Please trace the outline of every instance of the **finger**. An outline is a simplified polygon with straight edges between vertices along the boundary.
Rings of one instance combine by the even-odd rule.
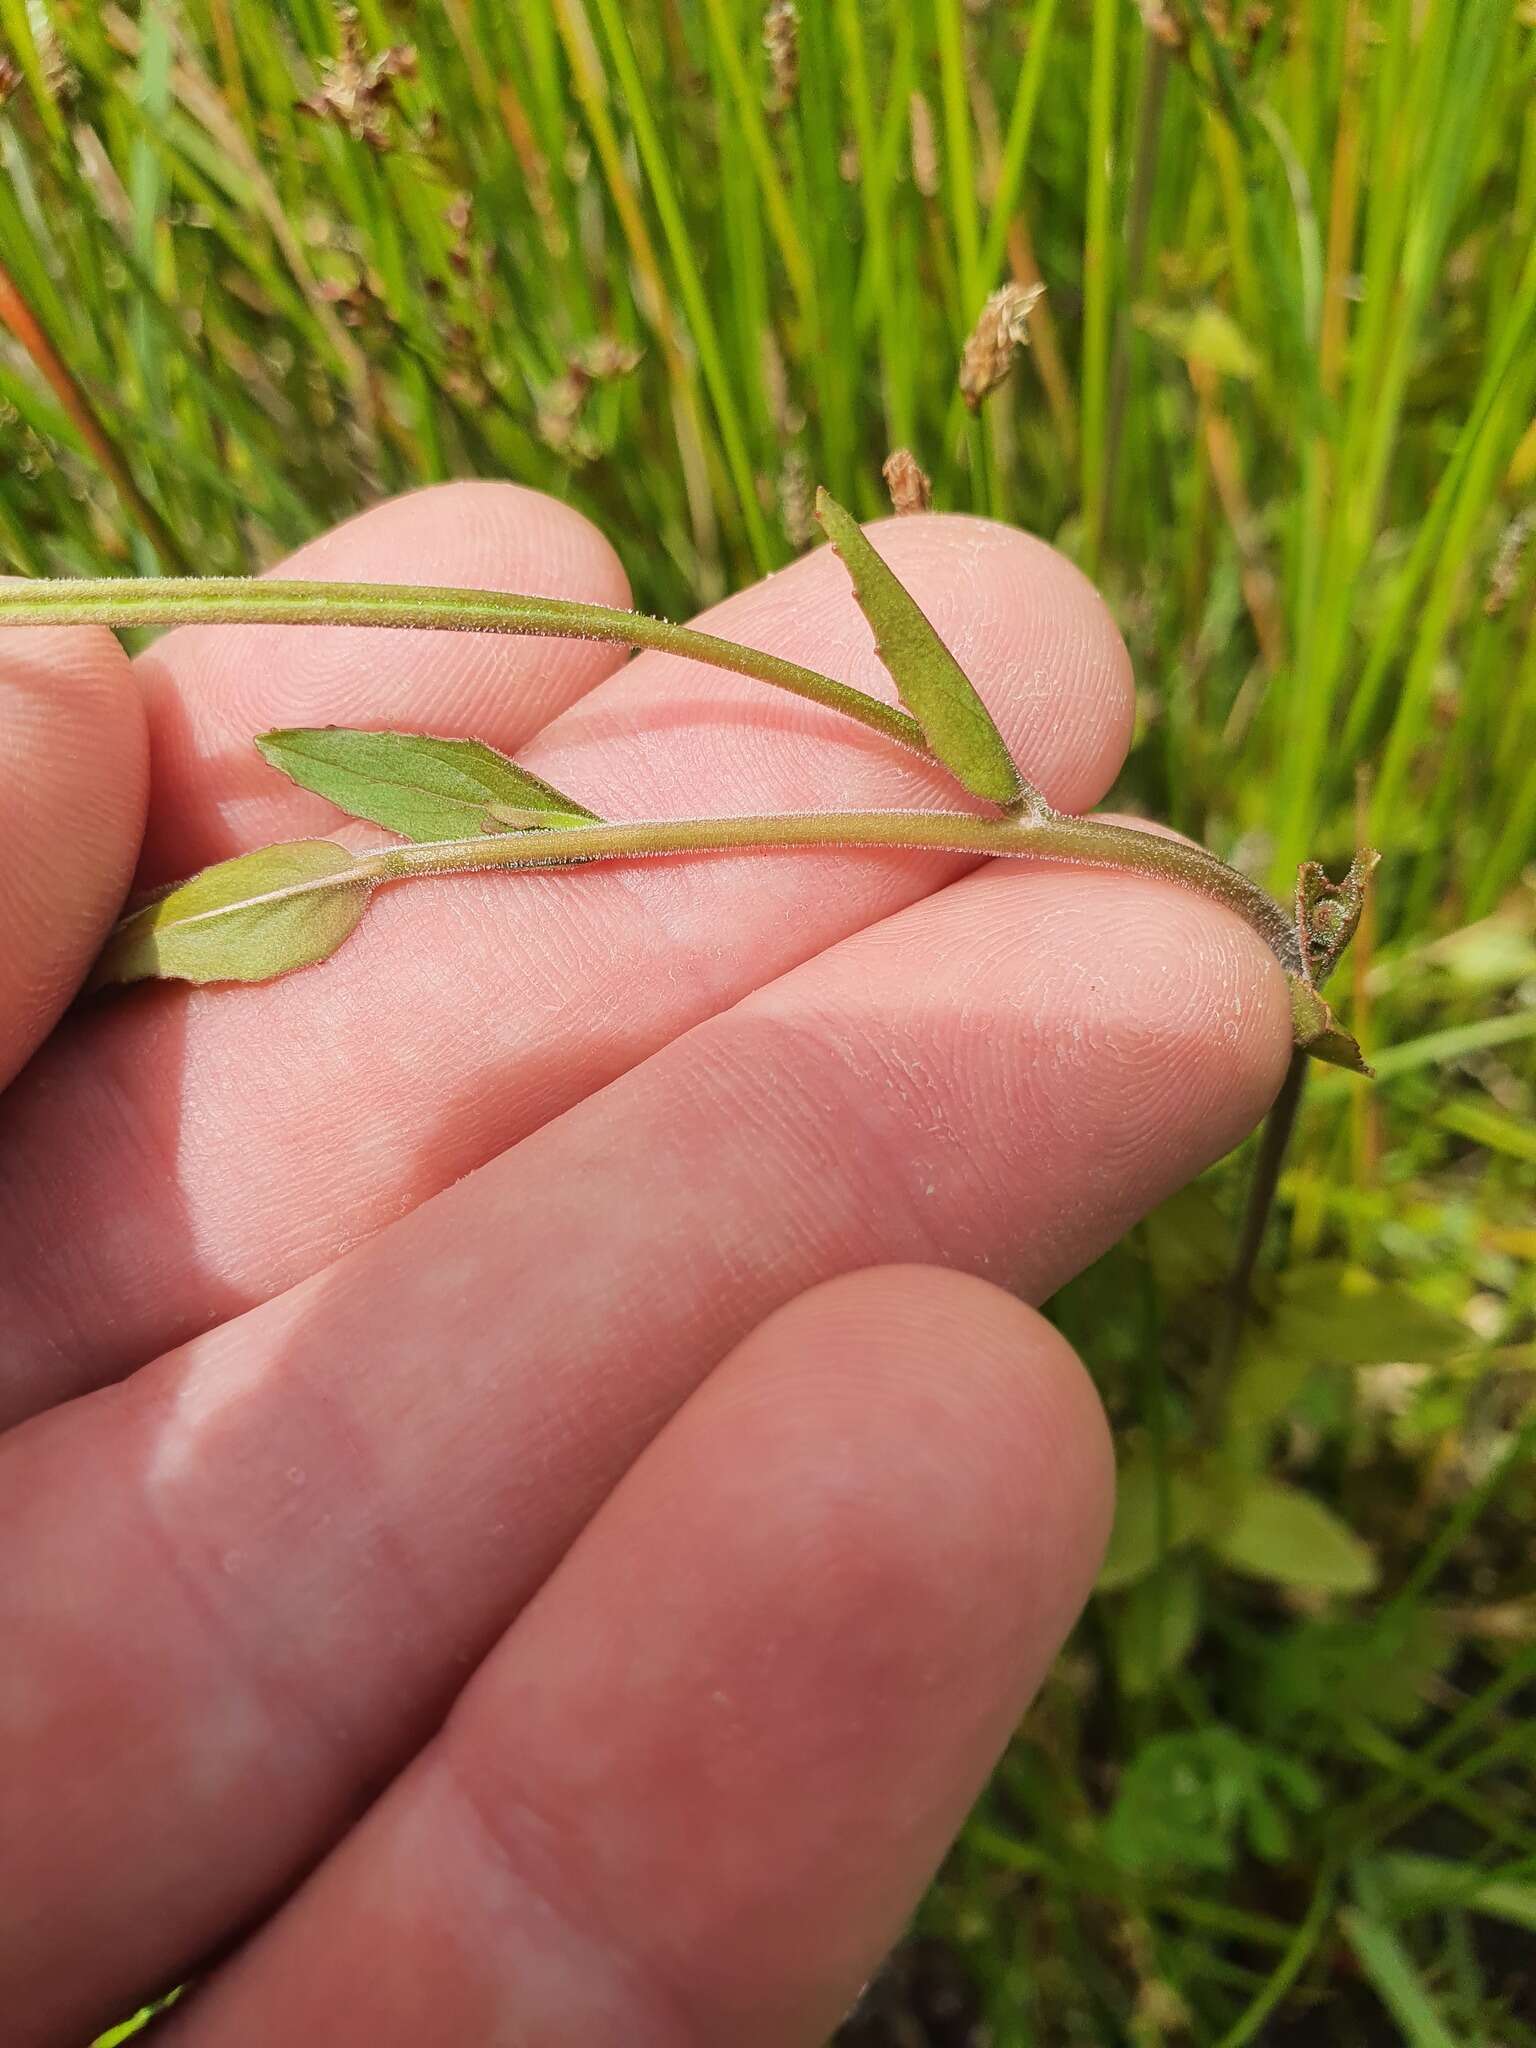
[[[201,865],[277,839],[334,832],[341,820],[331,804],[286,782],[257,755],[252,736],[278,726],[328,724],[399,727],[480,738],[505,749],[520,748],[547,722],[624,662],[623,649],[589,642],[409,630],[256,625],[181,628],[168,633],[137,664],[150,725],[154,772],[153,802],[143,858],[143,879],[150,884],[178,878]],[[449,585],[517,591],[624,607],[629,603],[627,578],[610,544],[584,516],[544,494],[507,483],[474,481],[432,487],[384,502],[307,544],[270,573],[276,578]]]
[[[281,1290],[621,1073],[688,1027],[825,946],[953,878],[966,862],[944,856],[747,854],[728,859],[433,882],[381,893],[358,935],[326,969],[265,988],[157,993],[100,1010],[0,1123],[21,1219],[54,1214],[65,1197],[93,1251],[86,1271],[61,1256],[53,1233],[24,1225],[0,1247],[0,1299],[12,1333],[0,1423],[121,1373],[170,1344]],[[587,696],[525,753],[531,764],[596,807],[627,816],[948,800],[942,775],[835,715],[754,682],[651,654]],[[1009,739],[1058,805],[1091,803],[1116,773],[1129,732],[1130,686],[1124,650],[1101,602],[1077,570],[1035,540],[979,520],[911,518],[877,529],[880,542],[995,705]],[[867,688],[889,688],[840,565],[824,550],[716,610],[712,628],[823,666]]]
[[[1145,878],[1044,866],[985,870],[855,937],[740,1003],[308,1282],[112,1390],[35,1420],[0,1443],[0,1626],[15,1703],[0,1720],[12,1813],[0,1818],[0,1895],[25,1900],[0,1988],[14,2003],[137,1989],[136,1966],[173,1973],[311,1860],[416,1743],[661,1422],[750,1327],[810,1285],[871,1264],[914,1261],[962,1266],[1040,1299],[1249,1127],[1276,1089],[1289,1057],[1289,993],[1269,953],[1233,915],[1201,897]]]
[[[1107,1531],[1113,1465],[1101,1408],[1084,1371],[1051,1326],[1000,1290],[957,1274],[910,1268],[858,1273],[805,1296],[753,1333],[646,1452],[523,1618],[474,1679],[441,1734],[276,1921],[191,2004],[169,2038],[190,2048],[338,2038],[336,2016],[378,2048],[423,2041],[718,2043],[775,2048],[823,2042],[909,1913],[1088,1593]]]
[[[0,1087],[8,1083],[72,998],[127,891],[143,825],[147,772],[143,711],[123,652],[108,633],[93,629],[7,630],[0,638],[0,977]]]

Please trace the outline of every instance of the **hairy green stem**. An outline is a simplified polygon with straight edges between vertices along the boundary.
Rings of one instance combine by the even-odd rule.
[[[1289,975],[1299,970],[1296,930],[1282,907],[1263,890],[1202,848],[1101,820],[1056,814],[994,818],[946,811],[880,810],[609,823],[393,847],[360,857],[348,879],[382,882],[467,871],[552,868],[599,860],[754,849],[845,848],[939,850],[991,857],[1035,858],[1163,876],[1232,908],[1263,940]],[[326,879],[303,888],[335,885]]]
[[[586,639],[659,650],[745,674],[840,712],[917,753],[931,754],[920,727],[908,714],[846,684],[778,656],[650,615],[570,600],[465,588],[240,578],[41,580],[0,591],[0,624],[103,624],[117,629],[182,624],[314,624],[472,631]]]
[[[994,857],[1030,857],[1164,876],[1234,909],[1268,946],[1295,987],[1303,977],[1303,947],[1290,917],[1264,890],[1198,846],[1097,820],[1063,816],[1042,805],[1024,815],[985,816],[925,811],[844,812],[593,825],[411,845],[361,857],[349,874],[352,881],[384,882],[424,875],[499,868],[550,868],[587,861],[754,848],[930,848]],[[0,625],[98,623],[117,628],[198,623],[329,624],[577,637],[666,651],[754,677],[848,716],[932,759],[920,725],[905,713],[845,684],[777,656],[648,615],[568,600],[472,589],[233,578],[65,580],[0,589]],[[319,878],[292,886],[297,892],[336,884]]]
[[[1108,822],[1052,812],[986,817],[956,811],[889,810],[772,814],[677,820],[604,822],[393,846],[357,856],[350,866],[280,886],[247,899],[251,905],[326,891],[467,872],[555,869],[601,861],[754,849],[773,851],[832,848],[947,851],[989,858],[1028,858],[1162,876],[1235,910],[1266,944],[1289,977],[1298,973],[1300,950],[1296,930],[1279,904],[1238,872],[1197,846]],[[224,914],[231,906],[222,903],[187,918],[190,923]],[[147,906],[124,919],[127,924],[146,913]]]

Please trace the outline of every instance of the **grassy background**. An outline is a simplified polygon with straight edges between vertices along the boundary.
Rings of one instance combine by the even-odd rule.
[[[1124,1456],[1122,1510],[1105,1586],[924,1908],[916,1934],[847,2028],[849,2044],[1536,2043],[1536,1570],[1533,1566],[1536,1189],[1536,13],[1527,0],[801,0],[794,67],[773,68],[758,0],[364,0],[351,31],[326,0],[0,0],[0,553],[22,574],[251,569],[380,494],[455,474],[508,475],[571,499],[613,535],[644,607],[680,614],[804,548],[814,480],[872,514],[887,451],[914,448],[943,507],[982,510],[1044,532],[1101,580],[1136,656],[1142,717],[1118,800],[1169,819],[1280,888],[1304,853],[1336,861],[1363,837],[1386,853],[1373,911],[1343,979],[1380,1082],[1315,1081],[1286,1175],[1259,1315],[1234,1359],[1212,1362],[1241,1189],[1230,1163],[1159,1215],[1055,1305],[1104,1387]],[[1048,286],[1014,377],[970,419],[955,391],[959,351],[987,293],[1010,274]]]

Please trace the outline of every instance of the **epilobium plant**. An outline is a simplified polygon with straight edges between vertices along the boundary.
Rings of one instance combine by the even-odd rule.
[[[590,638],[668,651],[733,670],[829,706],[945,767],[962,790],[990,811],[898,809],[655,821],[609,821],[480,741],[327,727],[270,731],[254,742],[271,765],[350,815],[381,825],[410,844],[357,854],[328,839],[288,841],[218,863],[129,912],[114,929],[90,979],[93,989],[160,976],[199,983],[261,982],[325,959],[353,932],[380,885],[475,870],[555,868],[599,860],[758,847],[923,848],[1058,861],[1158,874],[1229,905],[1274,952],[1291,985],[1296,1046],[1312,1056],[1366,1072],[1357,1042],[1336,1022],[1319,990],[1355,931],[1374,854],[1359,855],[1339,885],[1312,862],[1301,868],[1293,917],[1257,885],[1205,850],[1111,823],[1058,813],[1024,776],[975,689],[918,606],[845,509],[820,491],[815,514],[847,571],[905,711],[792,662],[660,619],[578,602],[473,590],[216,579],[41,582],[0,591],[0,624],[99,622],[114,626],[242,621],[415,626]]]

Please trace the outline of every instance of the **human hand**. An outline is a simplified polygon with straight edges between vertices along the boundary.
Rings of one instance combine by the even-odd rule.
[[[0,2013],[15,2048],[80,2039],[254,1927],[165,2030],[174,2043],[815,2042],[894,1935],[1088,1592],[1108,1518],[1109,1455],[1096,1397],[1060,1339],[1011,1293],[1041,1299],[1252,1124],[1279,1083],[1291,1048],[1288,992],[1269,952],[1230,911],[1145,876],[901,854],[793,852],[461,880],[386,892],[337,961],[264,988],[149,990],[72,1015],[0,1101],[0,1642]],[[145,808],[144,727],[155,759],[140,879],[159,882],[251,845],[336,827],[330,806],[280,782],[249,747],[263,726],[334,721],[476,735],[624,816],[951,800],[946,780],[827,712],[717,670],[580,643],[256,626],[178,631],[129,669],[103,632],[19,632],[0,642],[1,1075],[48,1030],[122,898]],[[1130,676],[1106,611],[1078,574],[1039,543],[975,520],[914,517],[880,529],[880,544],[977,682],[1033,780],[1067,809],[1101,797],[1129,739]],[[625,603],[609,547],[571,511],[510,486],[460,485],[385,505],[294,558],[302,575],[487,585]],[[714,627],[889,694],[845,577],[824,551],[717,609]]]

